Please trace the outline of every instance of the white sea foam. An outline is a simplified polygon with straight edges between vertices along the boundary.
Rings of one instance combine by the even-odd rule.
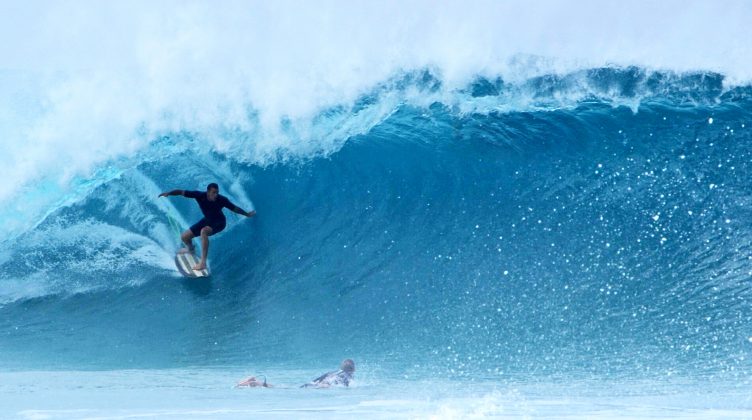
[[[26,267],[29,274],[21,276],[0,275],[0,283],[3,287],[0,293],[0,306],[21,299],[26,299],[54,294],[68,295],[125,286],[124,282],[113,282],[113,277],[101,274],[108,273],[139,265],[152,267],[172,272],[172,254],[166,251],[163,245],[151,239],[118,227],[93,221],[85,221],[68,226],[56,225],[37,231],[29,237],[27,242],[18,247],[18,255],[13,264]],[[136,276],[129,279],[130,284],[139,284],[147,279]],[[46,253],[40,251],[40,247],[46,247]]]

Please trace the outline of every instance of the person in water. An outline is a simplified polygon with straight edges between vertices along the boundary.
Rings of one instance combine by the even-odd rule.
[[[195,250],[192,239],[197,236],[201,236],[202,252],[201,259],[199,263],[192,268],[195,270],[201,270],[206,269],[206,262],[208,254],[209,242],[208,238],[213,235],[222,231],[226,225],[226,219],[223,213],[223,209],[226,208],[236,213],[249,217],[255,216],[255,210],[247,212],[235,205],[227,198],[219,194],[219,186],[215,183],[210,183],[207,187],[207,192],[182,190],[175,190],[161,193],[158,197],[163,197],[181,195],[187,198],[192,198],[196,200],[204,216],[201,220],[194,224],[189,229],[182,233],[181,238],[186,247],[179,252],[184,253],[193,253]]]
[[[353,359],[345,359],[341,364],[339,371],[328,372],[313,380],[312,381],[301,386],[301,388],[306,388],[310,387],[317,388],[326,388],[334,386],[343,386],[348,387],[353,378],[355,370],[355,365]]]
[[[264,377],[263,383],[254,376],[252,376],[236,384],[235,388],[247,387],[251,388],[258,387],[265,387],[269,388],[273,386],[267,383],[266,377],[264,375],[260,375]]]

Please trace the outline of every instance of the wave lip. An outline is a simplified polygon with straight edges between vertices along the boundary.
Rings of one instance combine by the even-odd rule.
[[[500,76],[489,78],[477,76],[461,87],[455,89],[439,75],[427,69],[400,73],[376,85],[351,102],[328,107],[309,119],[284,118],[270,131],[251,103],[245,104],[246,112],[236,115],[234,105],[218,106],[212,117],[195,121],[163,112],[157,121],[146,122],[143,115],[118,126],[100,127],[94,132],[79,138],[72,133],[65,139],[47,135],[33,140],[43,142],[41,147],[24,149],[22,156],[4,167],[10,187],[1,193],[7,196],[15,194],[21,198],[0,212],[0,221],[11,227],[10,239],[35,226],[56,209],[70,205],[80,200],[98,186],[145,162],[188,153],[203,155],[213,153],[245,163],[267,165],[292,159],[308,159],[337,152],[350,138],[365,134],[403,107],[409,106],[427,110],[433,107],[444,107],[457,115],[543,111],[574,108],[586,103],[605,104],[613,107],[626,106],[638,113],[641,104],[656,102],[670,107],[719,106],[740,106],[750,99],[750,86],[729,87],[723,74],[704,72],[679,73],[654,71],[637,67],[608,67],[586,69],[564,74],[547,74],[519,81],[506,80]],[[49,123],[43,115],[30,132],[33,137],[43,125],[47,132]],[[99,132],[107,134],[107,147],[88,147],[102,142]],[[51,157],[66,160],[66,165],[48,164]],[[14,139],[11,131],[10,141],[16,141],[15,150],[23,143],[23,135]],[[120,130],[130,124],[131,130]]]

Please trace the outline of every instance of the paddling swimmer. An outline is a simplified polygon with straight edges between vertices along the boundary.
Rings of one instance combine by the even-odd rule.
[[[219,186],[215,183],[210,183],[207,187],[207,192],[182,190],[175,190],[161,193],[158,197],[163,197],[181,195],[187,198],[192,198],[196,200],[204,216],[201,220],[194,224],[189,229],[182,233],[181,238],[186,247],[180,250],[181,253],[192,253],[196,250],[193,245],[192,239],[197,236],[201,236],[202,252],[201,259],[199,263],[193,267],[193,270],[201,270],[206,269],[206,262],[208,254],[209,242],[208,238],[213,235],[222,231],[226,225],[226,219],[223,213],[223,209],[226,208],[236,213],[249,217],[255,216],[255,210],[247,212],[235,205],[227,198],[219,194]]]
[[[247,387],[251,388],[258,387],[264,387],[269,388],[273,386],[267,383],[266,376],[264,375],[259,375],[264,377],[263,382],[259,381],[254,375],[236,384],[235,388]]]
[[[353,378],[355,369],[355,365],[353,359],[345,359],[341,364],[339,371],[328,372],[313,380],[312,381],[301,386],[301,388],[306,388],[310,387],[317,388],[328,388],[334,386],[343,386],[348,387]]]

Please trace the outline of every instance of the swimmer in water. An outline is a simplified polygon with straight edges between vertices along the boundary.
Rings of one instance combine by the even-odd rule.
[[[328,388],[334,386],[343,386],[348,387],[353,378],[355,369],[354,361],[351,359],[345,359],[340,366],[340,370],[336,371],[328,372],[313,380],[312,381],[301,386],[301,388],[306,388],[310,387],[315,388]]]

